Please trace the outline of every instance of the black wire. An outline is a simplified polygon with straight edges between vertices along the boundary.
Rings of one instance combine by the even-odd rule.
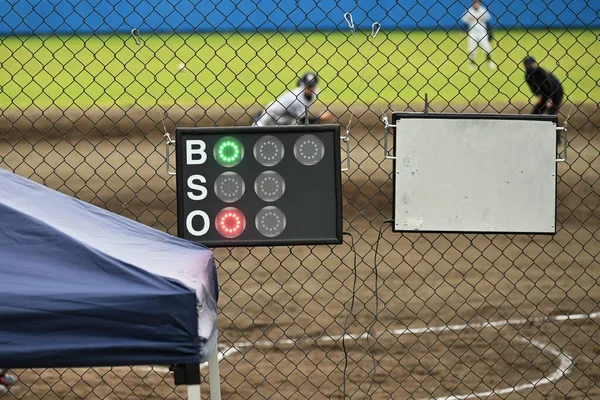
[[[375,356],[372,350],[372,346],[370,340],[371,334],[371,330],[378,320],[379,309],[378,282],[377,258],[378,252],[379,243],[381,239],[382,235],[383,226],[387,223],[393,224],[394,220],[387,220],[383,221],[380,226],[376,243],[375,248],[373,267],[373,272],[375,276],[375,286],[374,295],[376,304],[375,307],[375,311],[373,320],[367,331],[367,339],[369,347],[367,353],[370,353],[373,361],[373,367],[372,380],[370,385],[366,393],[368,398],[370,398],[370,393],[373,386],[375,382],[376,377],[377,363]]]
[[[351,251],[354,253],[353,278],[352,294],[351,301],[350,310],[344,321],[344,326],[342,338],[342,344],[344,355],[343,385],[342,393],[344,400],[346,397],[346,384],[347,376],[348,358],[348,354],[345,343],[345,338],[348,326],[348,319],[351,314],[354,318],[354,313],[353,313],[356,296],[357,274],[357,254],[355,250],[354,237],[350,232],[343,232],[343,236],[344,235],[350,236],[351,240]]]

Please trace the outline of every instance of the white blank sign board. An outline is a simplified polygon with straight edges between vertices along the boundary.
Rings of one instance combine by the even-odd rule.
[[[503,116],[440,114],[395,114],[395,158],[394,231],[522,233],[555,233],[556,203],[556,117]]]

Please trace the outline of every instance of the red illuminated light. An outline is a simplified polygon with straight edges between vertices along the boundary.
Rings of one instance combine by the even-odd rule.
[[[225,238],[234,238],[240,235],[244,230],[246,226],[246,220],[244,214],[239,209],[232,207],[226,207],[217,214],[215,221],[215,225],[218,232]]]

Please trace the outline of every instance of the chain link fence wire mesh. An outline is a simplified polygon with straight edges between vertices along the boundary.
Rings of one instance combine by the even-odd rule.
[[[343,175],[344,229],[353,235],[344,245],[215,249],[221,288],[219,323],[223,397],[232,399],[329,398],[460,399],[496,397],[537,399],[600,398],[600,137],[599,3],[587,0],[493,0],[484,4],[491,16],[493,69],[480,49],[474,66],[468,61],[468,35],[461,28],[461,19],[471,4],[468,0],[327,1],[129,0],[47,1],[7,0],[0,7],[0,167],[161,230],[176,234],[175,179],[165,174],[164,135],[176,127],[250,125],[252,116],[291,87],[306,70],[319,73],[321,89],[314,112],[330,111],[352,137],[352,169]],[[529,54],[561,80],[566,94],[558,118],[569,130],[569,160],[558,165],[557,235],[393,233],[381,224],[392,215],[392,163],[383,159],[383,116],[395,111],[421,111],[427,93],[431,112],[531,113],[533,106],[521,62]],[[0,399],[129,399],[186,398],[164,366],[72,369],[14,370],[20,379]]]

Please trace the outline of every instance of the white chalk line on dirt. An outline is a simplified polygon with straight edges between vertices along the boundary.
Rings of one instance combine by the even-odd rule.
[[[600,311],[588,314],[574,314],[501,320],[489,322],[458,324],[429,327],[406,328],[380,332],[371,336],[367,331],[361,334],[325,335],[317,338],[283,339],[275,341],[261,340],[254,342],[238,342],[228,346],[223,344],[219,345],[218,361],[240,352],[242,349],[254,347],[274,347],[282,345],[313,344],[335,342],[342,340],[362,340],[372,337],[379,337],[386,334],[397,336],[447,332],[447,331],[458,332],[470,329],[480,331],[489,328],[501,328],[511,325],[517,326],[532,323],[575,321],[600,318]],[[538,340],[526,338],[519,335],[511,340],[527,343],[546,353],[550,354],[558,363],[556,369],[549,375],[533,381],[520,384],[516,386],[482,392],[459,395],[454,395],[431,398],[431,400],[465,400],[473,398],[484,398],[496,395],[504,395],[521,391],[533,389],[539,386],[554,383],[567,375],[571,370],[573,363],[573,359],[551,343],[544,343]],[[170,369],[163,367],[153,367],[147,369],[160,373],[168,373]],[[207,367],[208,363],[202,363],[201,368]]]
[[[538,349],[543,353],[546,352],[550,354],[558,361],[558,365],[552,374],[536,380],[510,387],[481,392],[472,393],[463,395],[454,395],[431,398],[431,400],[463,400],[475,398],[479,399],[489,397],[494,395],[498,396],[534,389],[535,387],[551,383],[554,383],[569,373],[573,363],[572,358],[565,354],[557,347],[549,343],[545,343],[532,339],[528,339],[518,334],[513,340],[532,345]]]

